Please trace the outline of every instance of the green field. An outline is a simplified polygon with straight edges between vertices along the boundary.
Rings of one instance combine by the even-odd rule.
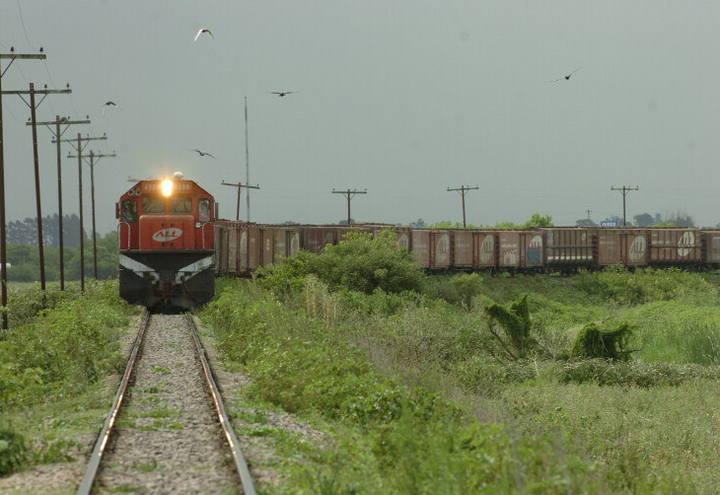
[[[357,236],[318,255],[305,253],[283,265],[262,270],[254,280],[219,280],[217,298],[200,312],[227,370],[247,376],[251,382],[227,400],[241,436],[263,446],[263,454],[250,459],[254,469],[272,473],[274,483],[260,483],[260,493],[284,494],[389,493],[406,494],[529,493],[716,493],[720,479],[715,460],[720,452],[720,339],[719,274],[668,270],[637,270],[631,273],[619,267],[571,276],[459,274],[427,277],[388,239]],[[49,289],[44,306],[35,285],[13,285],[11,292],[11,332],[0,344],[1,473],[8,473],[39,463],[62,461],[78,450],[71,440],[94,430],[109,402],[111,391],[101,386],[104,377],[120,369],[118,338],[126,328],[129,308],[118,299],[116,282],[92,283],[87,294]]]
[[[619,268],[567,277],[553,275],[405,277],[386,246],[369,246],[373,241],[359,241],[264,272],[257,281],[227,282],[205,313],[206,321],[215,328],[225,358],[254,379],[255,385],[242,399],[248,408],[288,411],[303,418],[333,438],[329,445],[315,447],[270,428],[265,435],[295,463],[276,465],[287,481],[269,491],[282,493],[715,493],[720,480],[715,460],[720,452],[719,409],[720,339],[717,274],[686,273],[679,270],[639,270],[632,274]],[[526,349],[510,359],[501,346],[512,344],[500,325],[489,318],[486,308],[518,300],[526,294],[530,317]],[[624,324],[633,332],[621,347],[623,359],[590,358],[572,353],[576,337],[590,323],[605,332]]]

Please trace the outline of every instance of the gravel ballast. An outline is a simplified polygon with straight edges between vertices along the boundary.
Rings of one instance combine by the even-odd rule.
[[[188,323],[182,315],[153,315],[149,323],[139,361],[136,366],[134,383],[123,407],[112,444],[104,459],[95,486],[105,493],[122,491],[126,492],[162,494],[219,493],[224,494],[239,493],[239,481],[231,463],[231,458],[206,390]]]

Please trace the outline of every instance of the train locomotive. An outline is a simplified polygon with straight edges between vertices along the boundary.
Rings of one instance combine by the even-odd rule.
[[[184,180],[181,173],[177,172],[172,177],[160,180],[141,180],[121,196],[116,206],[116,215],[118,222],[120,296],[131,303],[162,310],[186,310],[209,301],[214,293],[215,278],[214,255],[214,223],[216,215],[216,205],[214,197],[192,180]]]

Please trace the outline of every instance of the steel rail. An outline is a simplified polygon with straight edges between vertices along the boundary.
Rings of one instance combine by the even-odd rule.
[[[234,431],[231,423],[227,415],[220,392],[209,364],[205,350],[199,338],[194,318],[190,313],[184,313],[189,323],[198,356],[202,366],[207,386],[216,410],[218,418],[229,447],[232,453],[235,466],[240,477],[244,495],[256,495],[254,483],[245,458],[240,448],[238,439]]]
[[[150,318],[150,314],[147,310],[143,310],[140,328],[136,337],[123,375],[116,394],[111,410],[106,418],[104,425],[98,436],[83,479],[77,490],[77,495],[90,495],[100,464],[106,448],[116,420],[126,394],[127,389],[148,324]]]

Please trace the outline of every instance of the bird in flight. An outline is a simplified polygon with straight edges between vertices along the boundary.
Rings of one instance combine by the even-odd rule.
[[[560,78],[549,81],[547,82],[555,83],[553,82],[558,82],[564,80],[569,81],[573,74],[574,74],[580,70],[582,68],[578,68]]]
[[[103,114],[104,116],[108,108],[112,107],[121,108],[114,102],[115,101],[109,100],[103,104]]]
[[[285,96],[290,94],[299,93],[296,91],[273,91],[268,93],[276,95],[279,97],[285,97]]]
[[[198,149],[193,149],[190,151],[194,151],[198,153],[200,157],[203,157],[208,156],[214,159],[216,158],[215,156],[208,152],[205,152]]]
[[[212,31],[208,28],[202,27],[204,28],[199,29],[196,35],[195,36],[194,41],[197,41],[202,34],[207,34],[213,38],[214,38]]]

